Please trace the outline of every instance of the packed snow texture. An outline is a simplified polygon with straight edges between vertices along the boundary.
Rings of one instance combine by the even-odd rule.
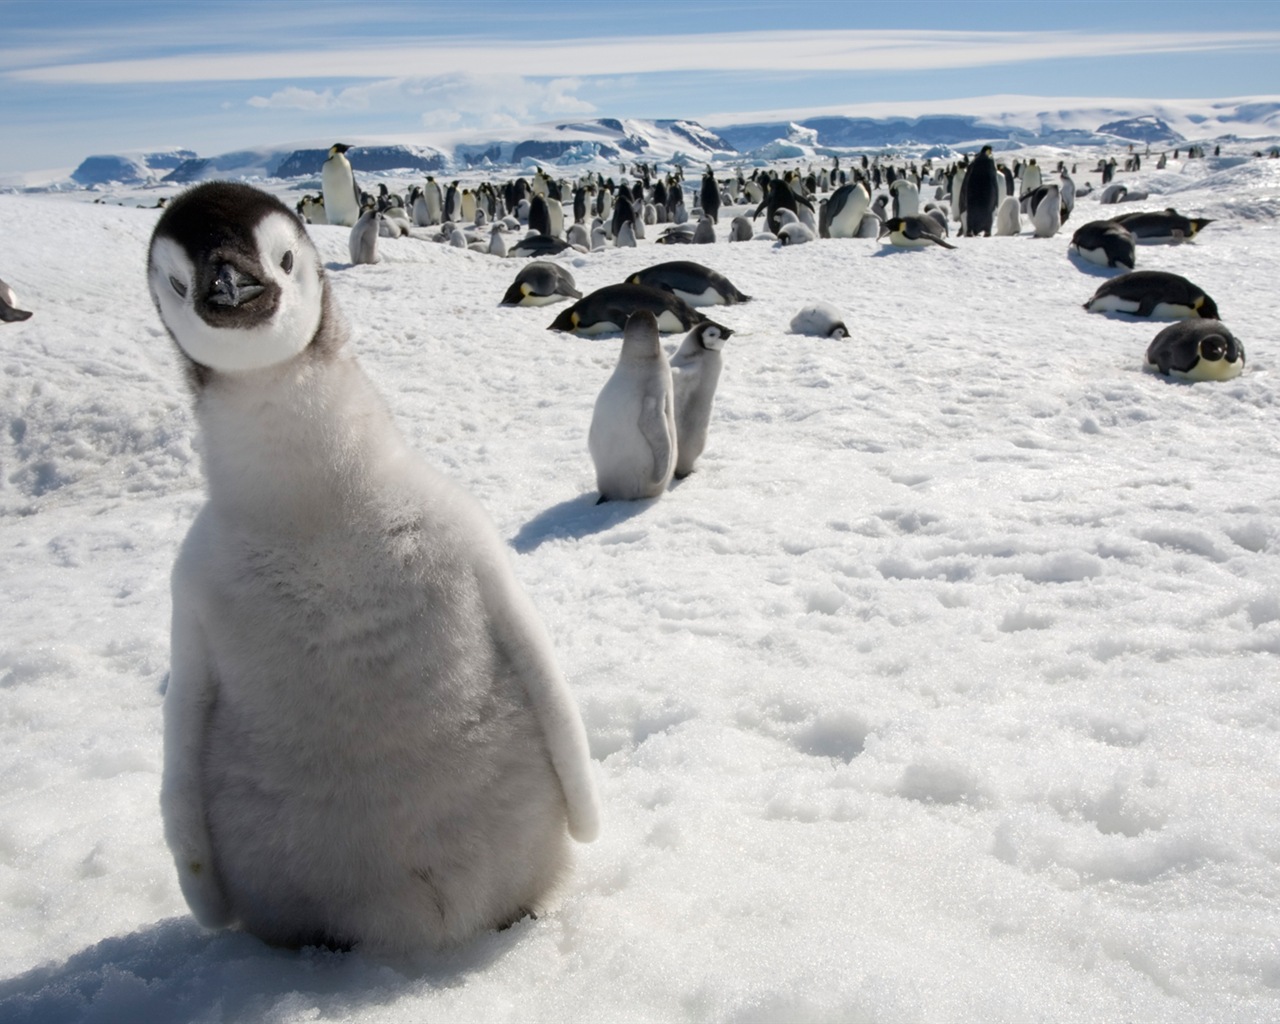
[[[721,211],[718,244],[687,250],[653,245],[562,257],[585,293],[660,260],[694,258],[722,272],[755,301],[709,313],[732,328],[706,449],[694,473],[657,500],[598,505],[586,440],[593,404],[617,357],[620,338],[582,339],[545,330],[559,308],[498,307],[520,263],[407,238],[381,240],[378,265],[349,267],[345,228],[312,227],[361,360],[418,451],[477,495],[509,542],[515,571],[543,614],[585,720],[605,808],[602,838],[577,850],[576,869],[553,912],[449,953],[387,964],[356,953],[276,951],[241,933],[202,931],[187,914],[160,827],[161,687],[168,664],[168,567],[203,497],[198,442],[178,361],[145,292],[145,251],[158,211],[90,204],[65,196],[0,196],[0,271],[34,318],[1,328],[0,542],[5,614],[0,639],[0,1017],[6,1021],[609,1020],[1275,1020],[1280,1014],[1280,386],[1274,367],[1280,163],[1235,155],[1119,177],[1152,197],[1139,207],[1217,218],[1191,245],[1139,247],[1139,267],[1183,273],[1213,296],[1250,358],[1245,375],[1226,383],[1179,384],[1142,371],[1142,354],[1163,323],[1085,313],[1080,306],[1110,273],[1067,257],[1071,230],[1106,213],[1087,195],[1057,238],[953,239],[958,250],[897,251],[868,240],[725,244],[731,210]],[[844,309],[853,337],[838,342],[789,333],[791,316],[818,299]]]

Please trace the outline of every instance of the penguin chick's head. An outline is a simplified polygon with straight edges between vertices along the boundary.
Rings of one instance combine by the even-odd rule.
[[[733,332],[730,328],[725,327],[712,321],[708,320],[693,327],[692,333],[702,347],[709,350],[721,350],[725,342]]]
[[[202,381],[207,370],[237,374],[279,364],[305,351],[319,333],[328,296],[319,257],[298,218],[273,196],[243,184],[210,181],[175,197],[158,221],[151,240],[148,264],[148,284],[161,320],[185,356],[195,365],[197,381]]]

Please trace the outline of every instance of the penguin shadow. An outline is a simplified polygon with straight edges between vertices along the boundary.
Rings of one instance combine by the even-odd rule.
[[[870,254],[870,258],[911,257],[927,251],[932,248],[943,248],[935,245],[924,247],[902,247],[890,245],[881,245],[876,251]]]
[[[296,951],[273,948],[242,932],[204,930],[190,918],[172,918],[121,936],[104,939],[59,963],[43,965],[0,982],[0,1019],[13,1024],[49,1024],[78,1021],[163,1021],[181,1024],[212,1020],[246,1020],[273,1017],[281,1008],[298,1002],[358,1016],[360,1007],[383,1007],[401,996],[431,988],[454,986],[507,954],[531,922],[522,920],[505,931],[488,933],[457,951],[387,961],[353,952],[337,952],[311,947]]]
[[[1108,279],[1130,272],[1126,267],[1105,267],[1087,260],[1074,251],[1068,249],[1067,258],[1076,268],[1086,275]]]
[[[658,498],[628,501],[621,500],[597,503],[598,496],[593,492],[557,504],[545,510],[523,525],[510,542],[518,553],[527,553],[534,550],[547,540],[555,539],[580,538],[607,530],[644,512]]]

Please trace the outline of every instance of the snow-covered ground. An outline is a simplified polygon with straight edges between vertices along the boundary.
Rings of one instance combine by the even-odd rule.
[[[1109,274],[1066,257],[1071,230],[1110,211],[1085,197],[1058,238],[955,239],[958,249],[899,252],[857,239],[781,248],[754,241],[705,247],[617,249],[563,260],[586,292],[660,260],[693,258],[719,269],[755,301],[712,313],[732,328],[708,445],[696,472],[656,501],[597,505],[586,437],[594,399],[617,359],[618,338],[578,339],[544,329],[559,310],[497,307],[520,263],[407,239],[382,241],[380,265],[349,268],[345,228],[312,228],[363,363],[419,451],[476,494],[510,543],[513,566],[545,617],[586,722],[606,813],[602,838],[577,850],[577,866],[554,912],[446,955],[386,964],[356,953],[275,951],[242,934],[204,932],[189,918],[159,826],[161,683],[168,664],[168,568],[203,495],[197,441],[179,368],[144,288],[145,248],[158,213],[47,196],[0,196],[0,271],[35,317],[0,329],[0,581],[0,1018],[7,1021],[836,1020],[1276,1020],[1280,1003],[1280,385],[1274,364],[1280,161],[1222,157],[1121,177],[1153,197],[1133,206],[1217,218],[1192,245],[1140,248],[1140,268],[1178,271],[1206,289],[1249,354],[1246,374],[1228,383],[1176,384],[1141,371],[1142,353],[1163,324],[1086,314],[1080,306]],[[814,298],[843,307],[854,338],[838,343],[789,334],[791,315]]]

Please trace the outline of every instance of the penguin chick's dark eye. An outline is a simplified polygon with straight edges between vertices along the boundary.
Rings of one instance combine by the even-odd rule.
[[[292,251],[290,250],[285,252],[280,264],[285,273],[290,274],[294,264],[294,257]]]
[[[187,287],[174,276],[170,275],[169,282],[174,291],[182,298],[185,298],[187,294]]]

